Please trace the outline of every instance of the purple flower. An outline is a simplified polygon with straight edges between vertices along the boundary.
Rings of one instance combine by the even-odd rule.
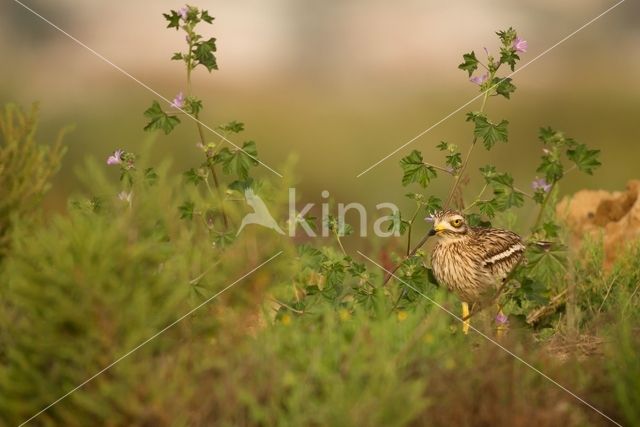
[[[178,14],[180,15],[183,20],[185,20],[187,19],[188,9],[187,7],[181,7],[183,8],[179,9]]]
[[[547,182],[544,178],[539,178],[535,177],[537,178],[532,182],[532,187],[535,191],[542,190],[543,192],[547,193],[549,192],[551,188],[551,184]]]
[[[516,37],[516,38],[513,42],[512,46],[515,50],[516,52],[520,53],[524,53],[527,51],[528,47],[528,43],[527,41],[520,38],[521,37]]]
[[[432,214],[431,214],[424,218],[425,221],[430,222],[434,222],[435,220],[435,216]]]
[[[474,83],[480,85],[481,85],[487,80],[489,76],[488,73],[483,74],[485,75],[471,77],[469,80]]]
[[[176,96],[171,103],[171,106],[174,108],[179,109],[183,108],[185,103],[185,99],[183,93],[179,92]]]
[[[499,325],[504,325],[508,323],[508,317],[504,314],[501,312],[497,314],[495,318],[495,322]]]
[[[124,154],[123,150],[117,149],[112,155],[108,157],[107,161],[107,165],[113,165],[122,163],[122,155]]]

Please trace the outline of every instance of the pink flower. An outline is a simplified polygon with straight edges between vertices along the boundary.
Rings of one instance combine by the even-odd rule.
[[[503,325],[508,323],[508,318],[505,314],[501,313],[498,313],[495,319],[495,322],[500,325]]]
[[[476,85],[481,85],[487,80],[489,76],[488,73],[483,74],[485,75],[471,77],[469,80],[473,83],[478,84]]]
[[[185,103],[185,99],[183,93],[179,92],[176,96],[171,103],[171,106],[174,108],[179,109],[183,108]]]
[[[107,161],[107,165],[113,165],[122,163],[122,160],[123,150],[117,149],[112,155],[108,157]]]
[[[180,15],[183,20],[185,20],[187,19],[188,9],[187,7],[182,7],[182,8],[178,10],[178,14]]]
[[[535,191],[540,190],[541,190],[546,193],[548,193],[549,192],[551,188],[551,184],[547,183],[547,181],[543,178],[539,178],[535,177],[537,178],[532,182],[532,187]]]
[[[521,37],[516,37],[516,38],[513,42],[512,46],[515,50],[516,52],[520,53],[524,53],[527,51],[528,47],[528,43],[527,41],[520,38]]]

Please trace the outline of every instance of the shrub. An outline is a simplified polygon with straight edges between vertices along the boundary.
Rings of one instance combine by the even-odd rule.
[[[66,130],[60,132],[52,145],[44,145],[36,142],[36,135],[38,119],[38,105],[33,105],[31,111],[26,113],[20,108],[13,104],[6,104],[0,111],[0,260],[6,256],[11,238],[12,225],[15,218],[23,220],[33,219],[43,195],[50,189],[50,180],[59,168],[65,149],[62,144],[62,139]]]

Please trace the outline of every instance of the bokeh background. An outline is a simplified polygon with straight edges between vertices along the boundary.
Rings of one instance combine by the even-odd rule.
[[[278,170],[292,154],[298,161],[295,171],[299,194],[306,201],[321,201],[320,192],[327,189],[335,201],[358,201],[370,206],[387,200],[403,206],[406,189],[401,186],[399,160],[413,149],[423,150],[426,160],[443,163],[435,146],[442,139],[467,147],[472,127],[464,121],[464,112],[479,108],[479,100],[360,178],[355,176],[477,94],[477,89],[457,67],[463,53],[473,49],[482,58],[483,47],[496,49],[495,31],[512,25],[530,44],[522,65],[611,6],[616,2],[599,0],[470,2],[466,1],[367,1],[250,0],[196,2],[217,18],[205,31],[218,39],[218,71],[210,75],[203,70],[194,73],[195,93],[205,101],[202,120],[211,126],[231,120],[245,121],[247,131],[241,137],[257,141],[260,158]],[[511,101],[493,98],[488,105],[488,116],[510,120],[510,144],[498,146],[489,154],[499,168],[514,170],[518,187],[529,188],[540,151],[536,129],[548,125],[560,129],[580,141],[602,150],[603,167],[592,177],[576,174],[563,181],[563,194],[582,188],[622,189],[629,178],[638,177],[640,92],[640,4],[629,0],[514,76],[518,88]],[[45,205],[51,212],[65,211],[67,197],[80,190],[75,171],[87,155],[105,159],[116,147],[136,152],[145,138],[143,113],[155,96],[14,2],[8,0],[0,3],[0,100],[28,104],[39,100],[42,110],[41,138],[53,138],[55,130],[70,123],[77,127],[65,140],[70,149]],[[139,0],[123,2],[64,0],[24,0],[25,4],[170,99],[186,84],[181,62],[169,61],[171,53],[184,48],[182,34],[166,29],[161,13],[182,6],[180,2]],[[159,159],[171,157],[177,173],[200,162],[195,127],[187,124],[169,136],[159,135],[153,155]],[[446,177],[430,189],[443,197],[449,183]],[[472,171],[490,159],[485,152],[474,159]],[[263,167],[257,174],[276,178]],[[478,178],[467,189],[471,195]]]

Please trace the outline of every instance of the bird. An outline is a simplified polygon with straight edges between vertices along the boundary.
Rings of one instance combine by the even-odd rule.
[[[434,227],[429,234],[438,238],[431,255],[431,267],[437,282],[456,294],[462,302],[462,320],[470,315],[469,305],[482,304],[486,298],[499,289],[514,268],[521,262],[526,248],[520,236],[509,230],[494,228],[471,227],[460,212],[453,210],[444,210],[433,214]],[[463,332],[467,334],[471,324],[466,318],[463,322]],[[497,318],[506,319],[500,311]]]

